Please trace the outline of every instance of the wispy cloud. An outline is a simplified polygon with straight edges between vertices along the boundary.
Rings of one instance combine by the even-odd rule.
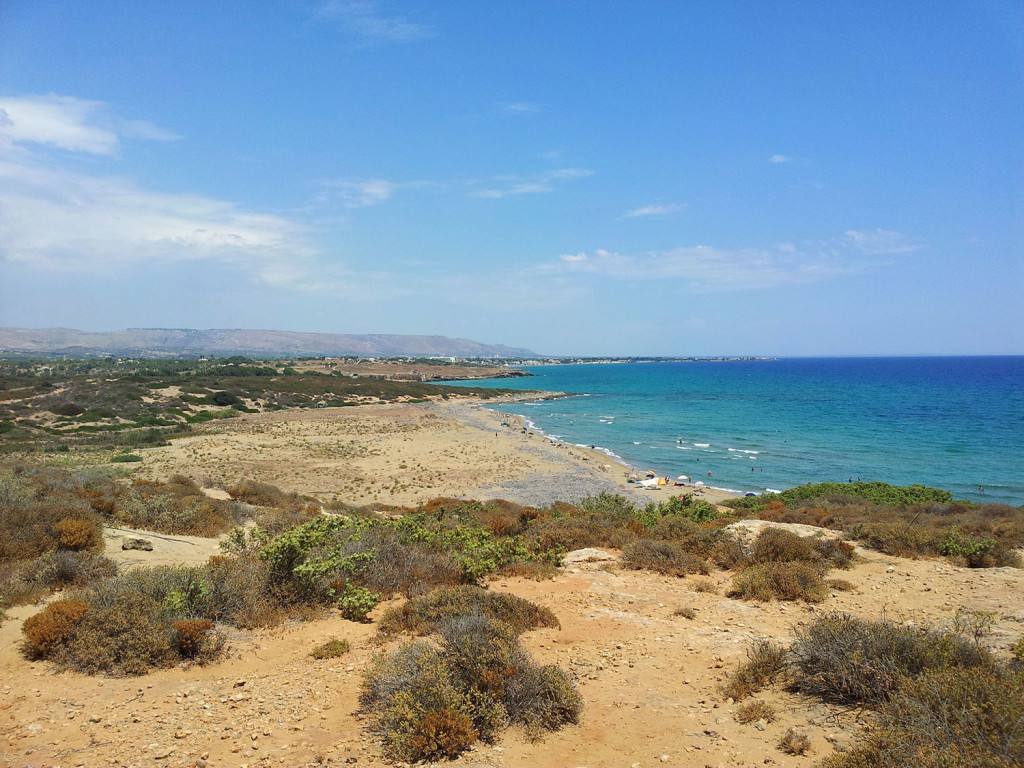
[[[769,247],[731,249],[699,245],[633,254],[600,249],[594,251],[563,254],[557,260],[533,267],[533,273],[585,276],[603,276],[622,281],[681,280],[698,291],[766,289],[789,284],[812,283],[881,266],[885,262],[878,257],[899,255],[917,249],[907,239],[897,233],[880,230],[868,231],[850,230],[842,236],[828,240],[801,244],[784,243]]]
[[[51,269],[94,269],[126,263],[180,262],[210,260],[235,263],[251,268],[257,276],[272,278],[284,265],[302,263],[314,255],[300,226],[280,216],[250,211],[226,201],[196,195],[170,194],[146,190],[127,179],[73,173],[28,162],[0,160],[0,255],[0,260]]]
[[[594,172],[588,169],[578,168],[561,168],[529,176],[508,175],[492,177],[491,179],[471,182],[473,196],[483,198],[497,199],[511,196],[548,193],[554,190],[558,185],[571,180],[592,176]]]
[[[508,102],[500,105],[500,109],[504,112],[512,114],[526,114],[537,113],[541,111],[541,107],[534,103],[522,101],[516,102]]]
[[[180,138],[177,134],[141,120],[125,120],[115,116],[104,102],[52,94],[15,97],[0,97],[0,149],[26,145],[47,146],[69,151],[100,155],[111,155],[117,150],[122,138],[164,141],[172,141]]]
[[[773,154],[768,158],[768,162],[774,164],[783,164],[791,162],[792,158],[786,155],[782,154]]]
[[[681,211],[686,207],[685,204],[673,203],[668,204],[652,204],[639,207],[630,210],[623,214],[623,218],[640,218],[645,217],[670,215]]]
[[[882,229],[875,229],[871,230],[849,230],[845,232],[845,239],[854,247],[866,255],[893,255],[909,253],[919,250],[921,246],[911,241],[904,235],[898,232]]]
[[[260,283],[302,291],[333,290],[385,282],[370,274],[351,275],[342,265],[328,259],[313,245],[306,225],[286,216],[253,210],[233,202],[202,195],[159,192],[146,188],[126,177],[68,170],[48,148],[84,155],[111,156],[123,138],[169,140],[177,137],[145,121],[118,121],[104,103],[63,96],[50,95],[0,99],[0,264],[16,264],[38,270],[91,273],[133,267],[146,268],[163,263],[226,263]],[[379,180],[363,180],[341,190],[352,206],[370,205],[391,195],[391,185]]]
[[[388,13],[382,10],[380,4],[371,0],[329,0],[317,7],[317,15],[322,18],[336,19],[349,33],[365,42],[410,42],[436,36],[436,31],[432,26],[413,21],[401,16]]]
[[[378,178],[364,179],[325,180],[320,182],[321,192],[316,202],[321,203],[337,202],[348,208],[364,208],[379,205],[391,199],[400,183]]]

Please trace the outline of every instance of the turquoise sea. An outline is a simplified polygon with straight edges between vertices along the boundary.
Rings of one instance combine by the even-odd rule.
[[[525,368],[534,378],[462,382],[474,386],[518,387],[572,393],[567,399],[509,404],[506,410],[522,414],[548,435],[573,443],[604,448],[629,465],[673,476],[684,474],[716,487],[758,492],[815,481],[861,479],[903,484],[920,483],[944,488],[961,498],[1024,504],[1024,357],[906,357],[898,358],[808,358],[755,361],[556,365]]]

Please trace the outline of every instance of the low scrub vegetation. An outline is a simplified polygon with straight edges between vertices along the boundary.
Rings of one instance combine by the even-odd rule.
[[[352,649],[349,641],[344,639],[333,638],[315,647],[310,653],[310,656],[317,660],[323,660],[337,658],[346,654]]]
[[[388,610],[379,622],[379,630],[383,635],[403,633],[418,635],[427,635],[437,632],[443,623],[461,615],[474,614],[499,622],[517,635],[530,629],[542,627],[558,628],[559,624],[555,616],[550,610],[513,595],[497,593],[474,586],[459,586],[438,589],[425,595],[411,599],[402,605]]]
[[[776,710],[770,705],[762,701],[758,700],[749,702],[737,708],[734,716],[737,722],[744,724],[754,723],[758,721],[764,721],[764,723],[770,723],[774,721],[776,717]]]
[[[684,545],[673,541],[650,539],[640,539],[627,545],[623,551],[622,562],[626,567],[639,570],[648,570],[667,575],[680,577],[689,574],[709,574],[711,566],[707,559],[686,549]]]
[[[799,691],[841,704],[876,704],[890,697],[904,679],[929,672],[951,669],[991,668],[995,663],[993,657],[974,641],[947,630],[907,627],[891,621],[867,621],[844,614],[833,613],[824,615],[808,626],[799,629],[789,652],[796,676],[794,685]]]
[[[780,645],[764,640],[756,641],[748,650],[746,661],[730,674],[723,687],[723,693],[736,701],[740,701],[764,689],[782,675],[787,665],[786,649]]]
[[[1024,673],[1015,662],[1004,662],[980,645],[986,623],[966,620],[959,614],[949,628],[904,626],[889,620],[869,621],[831,612],[798,629],[796,638],[788,650],[761,642],[751,649],[748,660],[732,674],[722,692],[738,700],[776,682],[818,699],[846,706],[869,707],[876,712],[855,746],[822,761],[823,768],[901,768],[911,765],[922,768],[1010,768],[1024,763]],[[779,747],[792,754],[804,753],[790,750],[806,742],[786,735]]]
[[[189,434],[194,426],[247,412],[346,405],[373,399],[384,401],[474,397],[484,399],[507,395],[513,390],[449,386],[420,382],[348,377],[237,358],[165,361],[91,359],[48,360],[44,363],[0,360],[0,391],[18,391],[18,396],[0,398],[0,452],[46,451],[61,447],[82,450],[126,449],[165,444],[168,439]],[[116,454],[115,462],[127,462],[135,459],[117,457],[130,454]]]
[[[810,524],[842,531],[865,546],[888,554],[907,557],[944,557],[959,565],[970,567],[1021,567],[1021,559],[1016,549],[1024,546],[1024,513],[1023,509],[999,504],[982,504],[953,500],[948,492],[923,486],[898,487],[882,483],[821,483],[801,486],[777,494],[731,500],[725,503],[741,514],[779,522]]]
[[[735,576],[727,596],[766,602],[776,600],[815,603],[823,601],[828,594],[828,588],[822,577],[821,567],[805,562],[772,562],[753,565],[743,569]]]
[[[430,626],[433,641],[417,640],[379,658],[365,675],[360,703],[371,719],[371,729],[380,738],[388,755],[394,759],[413,762],[455,758],[478,741],[492,742],[502,728],[512,724],[521,724],[536,734],[578,722],[583,703],[568,675],[556,666],[538,666],[521,647],[517,638],[520,631],[488,614],[497,604],[474,597],[465,603],[426,596],[426,603],[451,607],[426,625],[415,624],[417,631]],[[517,604],[514,614],[543,615],[543,609],[528,610]],[[455,613],[455,606],[465,604],[467,612]]]

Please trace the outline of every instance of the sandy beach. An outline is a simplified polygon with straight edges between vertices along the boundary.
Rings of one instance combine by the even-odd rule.
[[[657,490],[643,490],[627,482],[628,468],[600,451],[554,442],[541,433],[525,429],[519,417],[502,412],[502,403],[465,400],[373,405],[339,408],[305,409],[245,415],[158,448],[143,451],[144,461],[138,471],[141,476],[163,478],[180,472],[208,486],[226,486],[247,477],[320,498],[356,504],[374,503],[408,505],[441,496],[483,499],[503,498],[525,504],[542,505],[558,500],[572,501],[603,491],[621,493],[640,500],[663,499],[674,493],[691,493],[693,488],[668,486]],[[716,503],[732,495],[716,489],[701,489],[702,497]]]

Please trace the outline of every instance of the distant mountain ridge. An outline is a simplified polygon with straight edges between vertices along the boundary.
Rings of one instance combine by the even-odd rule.
[[[340,334],[243,329],[183,329],[135,328],[106,332],[94,332],[63,328],[30,329],[26,328],[0,328],[0,352],[34,355],[85,355],[110,354],[143,357],[252,355],[265,357],[336,356],[350,355],[384,357],[395,356],[509,357],[536,356],[530,350],[497,344],[486,344],[471,340],[432,335],[368,334]]]

